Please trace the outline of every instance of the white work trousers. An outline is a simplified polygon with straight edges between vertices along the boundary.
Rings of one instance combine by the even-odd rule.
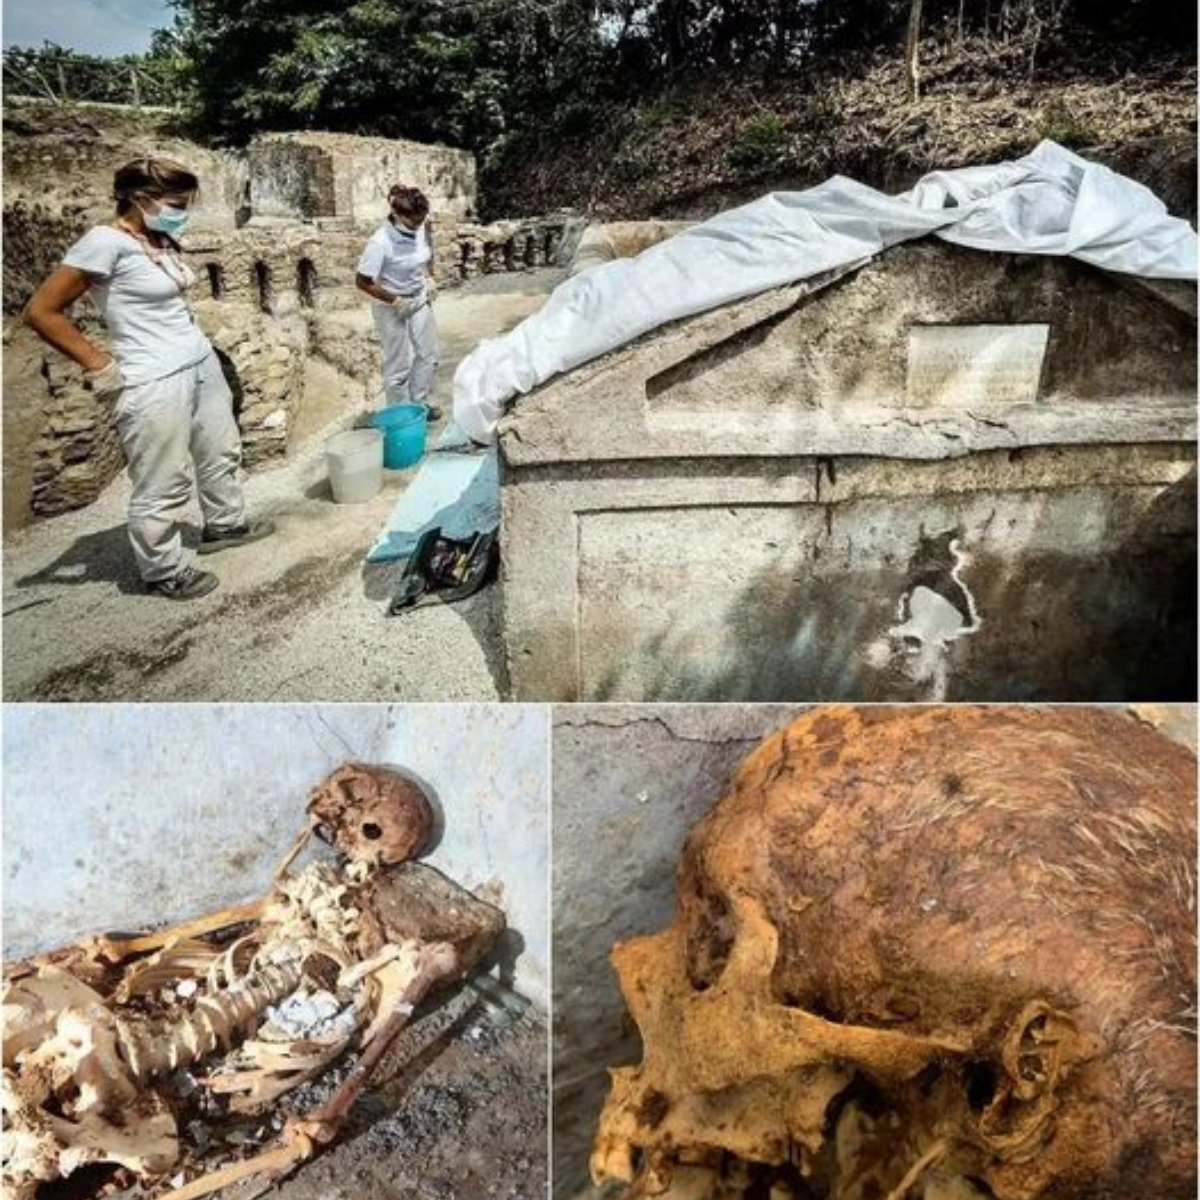
[[[245,523],[240,434],[233,413],[233,399],[215,351],[199,363],[158,380],[126,387],[118,399],[115,414],[132,484],[128,530],[140,574],[149,583],[173,577],[185,565],[180,523],[192,494],[193,473],[206,529],[219,531]]]
[[[390,404],[428,404],[439,359],[438,334],[432,304],[426,303],[410,316],[406,317],[393,307],[377,302],[372,305],[382,351],[382,369],[385,400]]]

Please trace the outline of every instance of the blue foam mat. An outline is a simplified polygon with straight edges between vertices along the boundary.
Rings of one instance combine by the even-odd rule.
[[[367,554],[367,562],[380,563],[406,558],[412,554],[421,536],[430,529],[440,527],[445,537],[464,539],[474,534],[494,531],[500,525],[498,450],[494,447],[470,453],[436,450],[429,454],[389,516],[384,528]]]

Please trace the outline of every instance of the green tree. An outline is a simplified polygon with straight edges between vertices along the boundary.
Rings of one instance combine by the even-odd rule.
[[[577,82],[576,35],[581,25],[594,35],[591,7],[569,0],[531,0],[527,3],[449,3],[436,0],[365,0],[349,5],[321,0],[177,0],[176,39],[190,62],[197,114],[205,127],[226,137],[241,138],[263,129],[309,127],[447,141],[481,150],[503,133],[531,99],[562,82],[563,68]]]

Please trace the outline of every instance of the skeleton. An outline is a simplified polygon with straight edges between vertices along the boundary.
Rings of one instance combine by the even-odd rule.
[[[503,915],[425,865],[406,860],[426,847],[433,825],[429,801],[411,781],[381,768],[352,763],[338,770],[310,796],[309,826],[280,869],[272,893],[259,903],[233,908],[155,934],[101,937],[12,967],[6,980],[3,1091],[5,1196],[32,1200],[40,1184],[67,1176],[89,1163],[115,1164],[153,1182],[184,1165],[179,1115],[194,1110],[197,1091],[226,1113],[257,1113],[330,1066],[358,1040],[362,1055],[332,1099],[315,1112],[289,1119],[275,1148],[179,1187],[176,1198],[190,1200],[252,1175],[267,1186],[331,1141],[339,1125],[419,1003],[431,991],[457,981],[482,960],[503,927]],[[351,856],[338,865],[320,861],[294,873],[290,865],[314,831]]]
[[[819,709],[765,742],[745,763],[729,792],[690,835],[678,875],[678,915],[666,931],[618,945],[612,953],[625,998],[642,1034],[643,1062],[615,1070],[593,1150],[592,1175],[631,1184],[625,1196],[701,1200],[735,1196],[829,1200],[1127,1200],[1195,1197],[1195,759],[1182,748],[1122,715],[1096,709]]]

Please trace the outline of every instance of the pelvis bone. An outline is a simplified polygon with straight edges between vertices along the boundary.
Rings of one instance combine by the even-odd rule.
[[[1098,710],[977,709],[828,709],[808,715],[762,744],[686,844],[678,879],[678,914],[669,929],[617,946],[612,956],[643,1043],[643,1062],[615,1070],[592,1154],[593,1176],[630,1183],[629,1197],[793,1197],[808,1200],[1105,1200],[1150,1195],[1166,1200],[1195,1197],[1195,760],[1188,752],[1126,717]]]
[[[347,1082],[322,1110],[287,1124],[277,1149],[185,1185],[174,1194],[187,1200],[254,1173],[275,1179],[332,1137],[357,1094],[425,994],[459,980],[485,956],[504,925],[503,915],[426,865],[398,860],[420,849],[428,836],[425,797],[393,787],[394,775],[383,771],[381,789],[366,789],[365,810],[355,814],[353,797],[343,797],[339,818],[349,827],[380,816],[381,792],[402,797],[388,819],[402,810],[426,820],[409,838],[407,855],[392,838],[388,859],[313,864],[296,873],[282,871],[272,892],[261,901],[146,936],[97,938],[7,969],[4,1001],[3,1176],[6,1197],[31,1200],[41,1183],[65,1177],[90,1163],[116,1164],[152,1182],[168,1172],[194,1173],[178,1132],[202,1108],[206,1115],[260,1112],[284,1093],[320,1073],[357,1043],[363,1055]],[[346,767],[356,781],[372,778],[373,767]]]

